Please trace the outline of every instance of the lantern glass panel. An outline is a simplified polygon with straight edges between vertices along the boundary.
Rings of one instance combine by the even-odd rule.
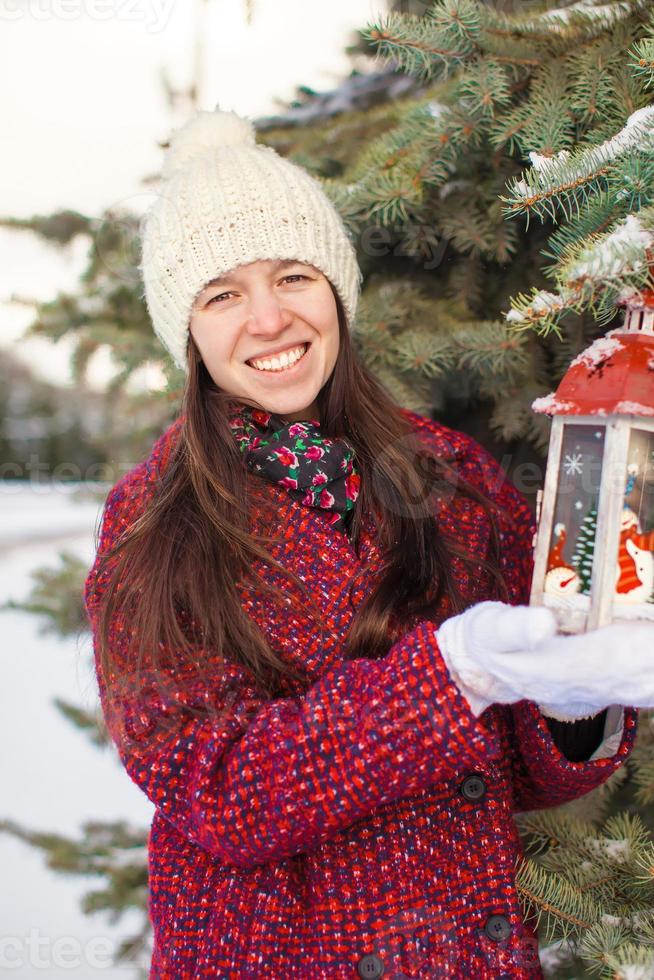
[[[559,597],[564,604],[589,608],[590,602],[591,582],[605,437],[605,429],[601,424],[564,424],[563,428],[558,481],[544,587],[545,594]]]
[[[638,429],[631,429],[627,459],[627,478],[620,533],[614,602],[614,614],[621,615],[628,604],[641,603],[654,603],[654,432]]]

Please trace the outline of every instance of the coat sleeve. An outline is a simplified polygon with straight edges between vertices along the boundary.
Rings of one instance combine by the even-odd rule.
[[[258,696],[245,669],[232,659],[212,677],[211,689],[186,686],[181,705],[165,695],[153,675],[144,669],[136,682],[126,663],[118,696],[109,697],[94,637],[106,577],[99,567],[99,556],[130,521],[129,487],[124,478],[111,492],[105,504],[98,554],[85,583],[85,601],[93,636],[96,675],[105,723],[126,771],[178,832],[225,864],[244,868],[311,850],[383,804],[411,794],[462,771],[480,767],[499,753],[499,742],[474,715],[451,679],[433,636],[433,624],[423,621],[392,646],[384,658],[345,661],[333,666],[301,696],[266,700]],[[111,625],[112,652],[120,658],[129,634],[129,623],[117,618]],[[210,699],[217,716],[208,721],[193,712]]]
[[[583,795],[600,785],[627,759],[633,747],[637,730],[638,709],[630,707],[613,706],[596,718],[574,722],[554,722],[543,715],[535,703],[526,699],[511,705],[493,705],[486,711],[495,713],[498,723],[506,729],[512,749],[511,765],[516,812],[556,806]],[[533,570],[533,540],[536,529],[535,521],[527,502],[491,454],[478,444],[475,449],[487,491],[513,518],[511,525],[500,520],[501,548],[501,564],[513,604],[529,604]]]

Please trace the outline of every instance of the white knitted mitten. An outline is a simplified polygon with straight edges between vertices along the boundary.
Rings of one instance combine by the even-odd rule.
[[[440,650],[451,675],[477,716],[492,703],[512,703],[525,698],[536,702],[544,713],[566,721],[591,716],[611,704],[654,707],[654,625],[641,622],[615,624],[578,635],[556,635],[556,616],[546,607],[515,606],[495,601],[484,601],[443,622],[434,633]]]

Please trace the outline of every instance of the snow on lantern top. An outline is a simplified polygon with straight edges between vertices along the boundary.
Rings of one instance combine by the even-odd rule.
[[[644,289],[630,294],[619,303],[625,307],[625,317],[622,326],[597,339],[584,351],[573,360],[555,392],[535,400],[531,409],[536,413],[552,415],[595,415],[602,416],[612,414],[647,416],[654,416],[654,290]]]

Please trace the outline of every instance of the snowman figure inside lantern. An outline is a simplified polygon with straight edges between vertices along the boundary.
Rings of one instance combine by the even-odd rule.
[[[627,299],[624,324],[598,339],[572,362],[555,393],[534,401],[532,410],[553,416],[545,485],[539,500],[539,521],[530,604],[547,606],[555,612],[561,632],[576,633],[597,628],[622,619],[654,620],[654,291],[644,290]]]

